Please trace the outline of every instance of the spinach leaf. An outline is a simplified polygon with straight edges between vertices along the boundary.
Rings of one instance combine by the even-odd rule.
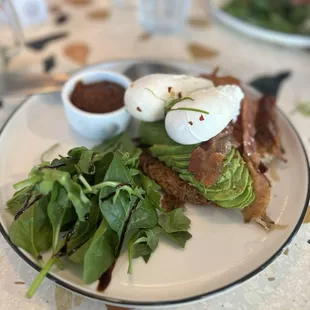
[[[88,150],[83,152],[82,152],[79,160],[77,165],[81,172],[87,174],[94,174],[95,172],[94,160],[95,154],[93,151]]]
[[[160,200],[161,202],[161,196],[159,192],[157,191],[161,189],[159,185],[149,178],[143,174],[141,174],[141,176],[142,186],[146,193],[149,199],[155,208],[160,209],[161,209],[161,205]]]
[[[121,183],[127,184],[131,182],[131,179],[128,170],[125,166],[123,162],[122,157],[119,153],[115,152],[114,155],[113,159],[106,173],[104,181],[115,181]]]
[[[132,197],[129,196],[128,192],[122,191],[118,195],[116,200],[114,202],[112,197],[107,199],[100,203],[100,209],[104,217],[108,223],[111,228],[118,234],[119,241],[123,232],[124,227],[126,223],[132,208],[136,201],[137,197],[134,196]]]
[[[128,243],[128,257],[129,263],[127,272],[130,274],[132,273],[132,261],[133,259],[141,256],[144,257],[148,257],[151,253],[152,251],[150,247],[146,244],[147,238],[145,237],[139,237],[139,233],[137,233],[131,237]]]
[[[28,186],[16,192],[15,193],[13,197],[9,200],[8,200],[6,204],[9,211],[14,215],[20,210],[28,199],[30,199],[31,194],[33,191],[33,186]]]
[[[133,211],[131,216],[129,222],[127,230],[128,232],[131,230],[137,229],[141,229],[152,228],[156,226],[158,221],[158,217],[157,213],[150,200],[147,196],[145,199],[140,201],[139,202],[135,210]]]
[[[112,161],[111,162],[109,167],[106,172],[104,179],[105,182],[109,181],[110,182],[117,182],[125,185],[127,184],[131,184],[132,180],[129,174],[129,171],[125,166],[123,162],[122,157],[119,153],[114,153],[114,156]],[[115,188],[111,187],[105,187],[100,190],[99,200],[106,197],[113,192],[115,192]]]
[[[22,214],[13,222],[9,229],[9,235],[12,242],[17,246],[22,248],[31,254],[36,258],[40,258],[40,253],[50,248],[52,244],[52,230],[49,221],[47,213],[47,209],[48,201],[47,197],[42,197],[33,205]]]
[[[161,227],[157,226],[151,229],[145,230],[146,238],[147,236],[147,240],[146,242],[148,246],[149,246],[153,253],[155,251],[157,247],[159,242],[159,238],[162,233],[164,233]]]
[[[66,211],[64,215],[61,227],[60,232],[65,232],[69,230],[74,224],[77,220],[77,215],[74,208],[71,203],[70,203],[68,207],[67,206]]]
[[[105,154],[102,159],[95,164],[96,173],[95,174],[95,184],[97,184],[103,182],[105,178],[105,176],[109,168],[114,157],[114,155],[112,152],[108,152],[110,153]]]
[[[93,238],[91,243],[85,255],[84,260],[83,279],[86,284],[89,284],[95,281],[106,271],[111,267],[115,260],[115,255],[116,247],[118,242],[116,233],[111,229],[105,219],[103,219]]]
[[[192,236],[189,232],[185,231],[178,231],[180,232],[169,233],[165,233],[166,236],[175,243],[182,248],[184,248],[186,243]]]
[[[160,215],[158,221],[160,226],[168,233],[172,233],[182,231],[187,231],[190,227],[190,223],[191,223],[190,219],[185,216],[184,213],[184,209],[182,208],[178,208]]]
[[[79,160],[83,152],[85,152],[90,151],[85,147],[77,147],[72,149],[68,152],[68,156],[74,159]]]
[[[68,198],[66,191],[59,183],[55,183],[53,189],[51,193],[51,197],[47,207],[47,213],[53,228],[53,251],[55,252],[58,242],[60,230],[62,226],[64,223],[64,218],[68,208],[70,208],[71,204]]]
[[[70,255],[69,254],[68,259],[77,264],[83,264],[85,255],[89,248],[91,244],[92,240],[93,239],[90,239],[86,242]]]
[[[78,220],[75,225],[72,233],[67,244],[67,252],[69,252],[76,249],[86,242],[89,239],[93,236],[97,228],[97,224],[99,217],[100,212],[99,207],[94,198],[92,201],[92,206],[91,206],[89,215],[87,220],[82,221]]]

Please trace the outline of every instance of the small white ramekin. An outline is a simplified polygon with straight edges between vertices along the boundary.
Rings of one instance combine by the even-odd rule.
[[[129,87],[132,82],[131,80],[122,74],[110,71],[84,71],[72,76],[65,84],[62,90],[61,96],[64,106],[67,119],[69,123],[75,131],[87,139],[97,141],[103,141],[125,131],[129,124],[131,116],[124,107],[108,113],[92,113],[84,111],[73,105],[70,99],[72,93],[78,81],[81,81],[86,84],[104,81],[114,82],[122,86],[126,89]]]

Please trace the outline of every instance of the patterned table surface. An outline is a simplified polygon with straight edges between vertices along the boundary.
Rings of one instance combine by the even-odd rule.
[[[303,113],[292,113],[298,102],[310,102],[310,52],[268,45],[240,35],[214,22],[204,23],[205,13],[195,0],[192,9],[192,20],[180,35],[158,36],[145,34],[136,20],[134,7],[123,9],[113,7],[110,1],[99,0],[83,5],[77,5],[59,0],[49,4],[59,6],[53,8],[48,22],[38,27],[29,28],[24,32],[28,41],[57,32],[68,31],[68,35],[64,38],[50,42],[41,50],[26,48],[12,60],[9,68],[26,71],[42,71],[42,62],[52,56],[55,64],[50,72],[65,72],[78,69],[83,66],[66,55],[64,49],[74,43],[79,43],[90,52],[84,64],[88,64],[115,59],[136,58],[198,60],[212,67],[219,65],[226,70],[246,81],[263,74],[273,74],[287,69],[291,71],[291,77],[282,85],[278,98],[278,105],[288,116],[299,132],[309,155],[310,153],[310,117]],[[229,292],[207,301],[177,308],[178,309],[210,310],[217,309],[310,309],[310,231],[310,224],[303,224],[299,232],[289,248],[287,255],[282,255],[264,271],[244,284]],[[64,290],[46,279],[37,294],[32,300],[26,300],[24,296],[26,289],[37,273],[19,258],[1,236],[0,238],[0,310],[9,309],[55,309],[60,310],[101,309],[105,307],[102,303],[86,299]],[[0,127],[24,98],[3,98],[0,110]],[[9,38],[9,32],[3,27],[0,31],[2,39]],[[93,18],[92,10],[104,9],[97,19]],[[61,15],[66,15],[65,22],[58,24],[54,22]]]

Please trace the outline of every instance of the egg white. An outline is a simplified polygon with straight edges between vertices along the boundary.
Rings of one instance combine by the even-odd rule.
[[[153,74],[141,78],[135,81],[126,91],[124,100],[126,108],[132,116],[142,121],[151,122],[162,120],[165,116],[165,105],[171,100],[180,96],[185,97],[194,92],[201,89],[206,89],[212,87],[213,83],[209,80],[202,78],[190,76],[182,75],[158,74]]]
[[[240,103],[244,96],[244,94],[238,86],[232,85],[227,85],[225,86],[214,87],[197,91],[190,94],[190,97],[194,100],[184,100],[174,105],[171,111],[168,112],[165,121],[165,127],[169,137],[178,143],[186,145],[198,143],[209,140],[218,134],[227,126],[230,121],[235,121],[240,112]],[[192,108],[202,110],[208,112],[209,114],[193,111],[175,110],[179,108]]]

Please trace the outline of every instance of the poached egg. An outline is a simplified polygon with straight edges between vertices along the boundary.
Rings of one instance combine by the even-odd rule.
[[[236,121],[239,114],[241,101],[244,97],[242,90],[237,85],[225,85],[196,91],[191,93],[189,97],[193,100],[187,99],[176,103],[167,114],[165,120],[165,127],[167,132],[171,139],[180,144],[187,145],[199,143],[209,140],[218,134],[227,126],[230,121]],[[194,110],[185,110],[187,109],[196,109]],[[181,108],[183,110],[177,110]]]
[[[153,122],[165,119],[165,109],[169,101],[182,97],[190,96],[194,92],[212,87],[213,87],[213,83],[209,80],[202,78],[183,75],[159,74],[153,74],[141,78],[137,80],[126,90],[124,100],[126,108],[133,117],[146,122]]]

